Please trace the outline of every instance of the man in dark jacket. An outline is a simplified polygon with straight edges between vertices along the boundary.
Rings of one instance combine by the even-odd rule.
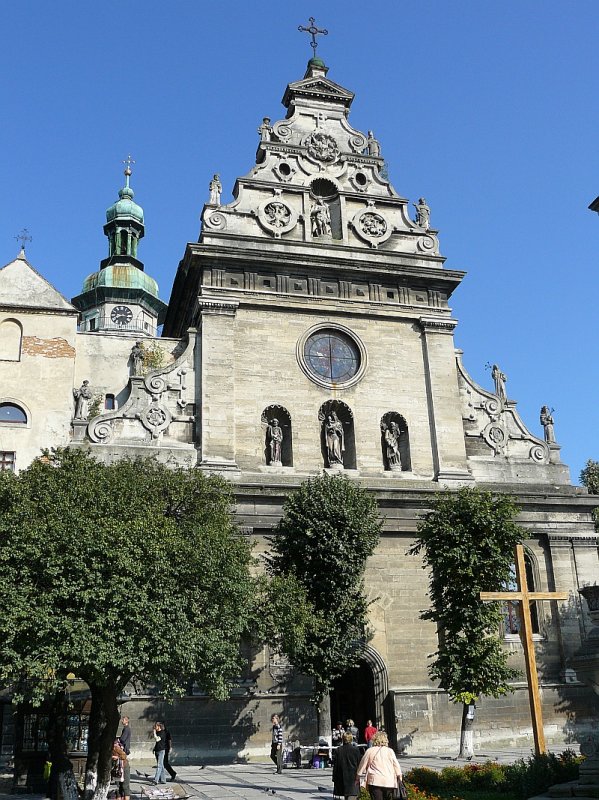
[[[122,719],[122,723],[123,727],[120,736],[121,744],[122,748],[128,756],[130,754],[131,734],[131,729],[129,723],[129,717],[125,715]]]
[[[172,738],[169,730],[165,727],[163,722],[163,726],[165,735],[165,748],[164,765],[164,769],[169,773],[171,782],[175,780],[177,774],[169,762],[169,755],[171,751],[172,747]]]
[[[360,759],[360,749],[353,744],[353,737],[351,733],[346,732],[343,737],[343,744],[334,750],[333,772],[332,777],[334,784],[334,795],[343,797],[347,800],[358,795],[358,786],[356,779],[356,774]]]

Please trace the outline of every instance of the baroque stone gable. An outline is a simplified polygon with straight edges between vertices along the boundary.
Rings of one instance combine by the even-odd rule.
[[[467,455],[470,468],[476,478],[486,480],[511,480],[539,482],[547,481],[569,484],[568,469],[559,462],[560,445],[553,443],[548,443],[532,434],[527,428],[516,410],[516,402],[507,398],[505,391],[506,376],[500,373],[496,380],[496,389],[495,393],[486,390],[474,382],[463,366],[462,353],[458,349],[456,359]],[[493,370],[499,370],[495,364]]]

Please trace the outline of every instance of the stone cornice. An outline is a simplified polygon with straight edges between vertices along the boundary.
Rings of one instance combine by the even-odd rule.
[[[453,334],[454,330],[458,323],[456,319],[445,319],[438,317],[427,317],[421,316],[419,319],[419,323],[425,333]]]
[[[236,301],[229,301],[212,298],[207,298],[199,296],[198,299],[198,309],[201,311],[202,315],[212,314],[213,315],[220,315],[235,316],[240,303]]]

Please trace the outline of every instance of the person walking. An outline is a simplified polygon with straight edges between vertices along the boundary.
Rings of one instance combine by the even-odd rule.
[[[360,758],[360,752],[358,748],[353,745],[353,737],[351,733],[343,733],[343,744],[334,750],[332,779],[334,784],[334,796],[345,797],[345,800],[357,796],[359,788],[355,778]]]
[[[164,762],[166,743],[165,731],[162,723],[156,722],[153,729],[153,733],[155,741],[154,752],[157,762],[155,774],[152,782],[155,786],[160,783],[166,783],[165,776]]]
[[[393,791],[398,785],[398,781],[402,779],[402,771],[395,754],[389,746],[387,734],[379,730],[372,739],[372,746],[367,749],[357,769],[356,780],[367,787],[371,800],[391,800]]]
[[[276,774],[282,774],[283,746],[283,728],[278,715],[274,714],[271,717],[272,728],[271,747],[270,759],[276,764]]]
[[[171,782],[175,781],[177,773],[169,763],[169,756],[171,752],[172,748],[172,738],[170,732],[163,723],[163,727],[165,736],[165,746],[164,765],[164,769],[169,773]]]
[[[124,716],[121,721],[123,726],[119,738],[121,742],[121,746],[127,755],[130,755],[131,734],[130,721],[128,716]]]

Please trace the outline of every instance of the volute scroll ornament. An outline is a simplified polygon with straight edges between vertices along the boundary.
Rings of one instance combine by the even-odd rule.
[[[226,227],[226,218],[224,214],[220,212],[215,212],[205,217],[205,222],[208,227],[215,230],[224,230]]]
[[[433,255],[438,255],[439,251],[439,243],[437,237],[429,234],[428,235],[424,235],[418,238],[417,243],[417,248],[422,252],[429,253]]]

